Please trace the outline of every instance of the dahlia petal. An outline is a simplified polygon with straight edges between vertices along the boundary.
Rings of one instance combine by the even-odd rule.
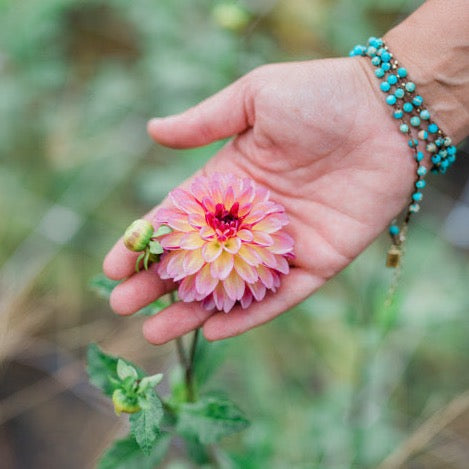
[[[277,267],[277,263],[276,256],[275,256],[267,249],[263,247],[259,246],[254,248],[260,258],[262,263],[266,266],[271,268],[275,268]]]
[[[218,279],[213,277],[210,272],[210,265],[206,264],[197,274],[195,283],[196,289],[201,295],[208,295],[212,293],[218,283]]]
[[[183,268],[186,275],[190,275],[195,273],[199,271],[205,262],[202,256],[201,249],[195,250],[190,250],[186,252],[183,263]]]
[[[253,238],[253,242],[261,246],[269,246],[273,245],[273,241],[270,235],[261,231],[252,230]]]
[[[210,183],[211,197],[212,199],[215,204],[222,203],[224,202],[223,197],[223,193],[220,182],[220,179],[216,177],[216,174],[213,180],[211,184]]]
[[[171,277],[167,271],[167,267],[170,259],[171,259],[171,255],[167,252],[162,255],[158,264],[158,266],[157,270],[158,274],[162,279],[166,279],[171,278]]]
[[[243,241],[249,242],[253,240],[253,234],[250,230],[244,229],[238,230],[237,237]]]
[[[275,254],[285,254],[290,252],[293,250],[294,240],[287,233],[278,232],[271,235],[273,241],[273,245],[269,247],[269,250]]]
[[[215,236],[215,232],[212,227],[206,226],[204,226],[200,231],[200,235],[204,240],[208,240],[213,238]]]
[[[274,277],[272,271],[268,268],[262,265],[261,265],[257,267],[257,271],[259,276],[259,278],[265,286],[266,288],[271,289],[274,285]]]
[[[224,303],[225,299],[225,292],[221,283],[219,283],[213,292],[213,297],[216,307],[219,311],[223,310]]]
[[[248,288],[246,288],[243,296],[240,301],[242,309],[243,308],[244,309],[248,308],[251,304],[253,300],[253,296],[250,289]]]
[[[252,209],[252,204],[250,203],[246,203],[241,205],[238,211],[238,215],[241,217],[245,217]]]
[[[276,270],[284,274],[288,274],[289,272],[289,265],[285,257],[278,255],[275,256],[277,263]]]
[[[283,209],[279,205],[269,201],[253,205],[253,209],[246,217],[243,221],[243,224],[254,224],[265,218],[267,215],[276,213],[283,212]]]
[[[224,205],[227,210],[230,210],[233,205],[233,204],[235,201],[234,195],[234,191],[232,186],[229,186],[226,191],[225,196],[223,201]]]
[[[171,277],[175,277],[179,275],[184,272],[183,265],[184,258],[187,251],[171,251],[166,254],[170,257],[167,266],[167,272]]]
[[[202,203],[204,207],[207,212],[214,212],[215,210],[216,204],[212,197],[205,196],[202,200]]]
[[[187,215],[183,212],[178,211],[164,208],[159,208],[155,216],[155,220],[160,223],[163,223],[168,225],[175,230],[187,232],[192,230],[192,228],[188,222]]]
[[[245,282],[241,278],[236,272],[235,270],[232,270],[229,276],[223,281],[223,285],[226,292],[229,298],[235,301],[240,300],[243,296],[245,288]]]
[[[234,260],[233,255],[227,252],[228,251],[224,251],[210,264],[211,270],[211,275],[216,278],[222,280],[226,279],[232,270],[234,265]]]
[[[202,303],[202,307],[207,310],[210,311],[215,309],[215,302],[212,294],[209,295],[209,296],[203,299]]]
[[[204,216],[204,211],[200,204],[196,201],[192,194],[182,189],[177,188],[169,193],[169,197],[175,206],[182,211],[188,214],[198,213]]]
[[[166,235],[159,240],[160,243],[163,248],[169,250],[173,249],[177,249],[181,247],[181,243],[183,239],[186,234],[183,232],[175,231]]]
[[[188,223],[194,228],[201,228],[207,225],[206,224],[205,216],[198,213],[193,213],[188,215]]]
[[[246,262],[251,265],[256,266],[261,263],[262,260],[258,253],[258,250],[253,246],[246,244],[242,244],[242,245],[238,253],[239,256]]]
[[[237,253],[241,247],[241,240],[238,238],[229,238],[224,244],[224,249],[228,252],[232,254],[237,254]]]
[[[255,224],[255,230],[262,231],[268,233],[273,233],[278,231],[284,226],[288,223],[288,219],[285,213],[275,213],[269,215]]]
[[[250,265],[244,261],[239,256],[235,256],[234,261],[234,267],[236,271],[242,279],[249,283],[257,282],[258,277],[258,273],[255,267]]]
[[[195,287],[195,275],[191,275],[184,278],[181,282],[178,289],[178,295],[181,300],[185,302],[190,302],[195,300],[197,293]]]
[[[200,248],[205,244],[205,241],[201,238],[200,233],[196,232],[192,232],[190,233],[182,233],[182,237],[180,243],[180,247],[183,249],[192,250]]]
[[[195,199],[199,201],[200,202],[202,202],[203,198],[207,196],[208,193],[209,195],[209,189],[207,185],[208,179],[202,177],[198,177],[193,180],[193,181],[191,185],[191,192]]]
[[[215,260],[222,254],[223,248],[222,244],[217,240],[216,239],[214,240],[209,242],[204,245],[202,249],[202,255],[205,261],[209,263],[213,262]]]
[[[254,203],[260,203],[264,202],[268,200],[270,196],[270,192],[269,190],[265,188],[260,186],[256,186],[255,192],[255,196],[253,202]]]
[[[254,297],[257,301],[263,301],[261,300],[265,297],[266,291],[266,289],[262,282],[257,282],[253,284],[248,284],[248,286],[252,293]]]

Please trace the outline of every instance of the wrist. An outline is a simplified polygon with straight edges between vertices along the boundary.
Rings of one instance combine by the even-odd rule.
[[[430,0],[402,23],[387,33],[384,38],[390,49],[404,66],[409,70],[409,75],[416,84],[435,121],[457,144],[469,134],[469,35],[466,28],[469,23],[469,8],[466,0]],[[439,41],[435,41],[435,31],[445,31],[446,36],[442,35]]]

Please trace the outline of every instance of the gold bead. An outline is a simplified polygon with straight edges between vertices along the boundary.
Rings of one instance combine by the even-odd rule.
[[[391,268],[395,268],[399,266],[401,255],[401,250],[396,246],[394,245],[388,250],[386,262],[386,266]]]

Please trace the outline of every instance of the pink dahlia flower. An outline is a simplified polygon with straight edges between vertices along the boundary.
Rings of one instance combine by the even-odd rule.
[[[168,195],[175,207],[159,209],[156,214],[156,223],[169,225],[173,231],[159,239],[164,250],[158,268],[159,276],[164,279],[172,279],[179,284],[178,293],[181,300],[186,302],[201,301],[206,309],[216,309],[229,312],[238,301],[246,309],[254,300],[261,301],[268,290],[276,291],[280,284],[280,275],[289,273],[288,259],[293,258],[293,239],[281,229],[288,223],[284,207],[269,200],[269,191],[255,184],[252,180],[218,173],[206,178],[200,176],[192,184],[190,191],[175,189]]]

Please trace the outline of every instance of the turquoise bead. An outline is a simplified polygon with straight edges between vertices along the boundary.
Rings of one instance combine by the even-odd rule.
[[[443,158],[444,158],[448,156],[448,152],[445,150],[441,150],[437,153]]]
[[[428,126],[428,131],[433,134],[437,132],[438,130],[438,126],[436,124],[432,123]]]
[[[400,131],[403,133],[408,133],[409,129],[408,125],[406,124],[401,124],[400,127]]]
[[[417,187],[415,188],[421,189],[425,187],[426,183],[424,180],[420,180],[418,181],[417,181],[415,185]]]
[[[421,119],[426,120],[430,119],[430,112],[427,110],[422,110],[420,114]]]
[[[382,39],[374,37],[370,37],[368,41],[368,44],[376,48],[377,48],[381,47],[383,43]]]
[[[401,119],[403,116],[403,111],[399,109],[394,112],[393,117],[397,119]]]
[[[425,166],[419,166],[417,170],[417,174],[420,176],[424,176],[427,172],[427,170]]]
[[[413,116],[410,120],[410,124],[414,127],[418,127],[420,124],[420,118],[416,116]]]
[[[397,70],[397,75],[398,73],[399,77],[404,78],[407,76],[407,70],[403,67],[402,67]]]
[[[375,47],[371,46],[369,46],[366,51],[366,55],[372,57],[377,54],[377,49]]]
[[[397,83],[398,79],[399,78],[395,75],[392,74],[388,76],[387,80],[390,85],[395,85]]]
[[[414,92],[416,88],[416,86],[413,82],[410,82],[406,83],[405,87],[408,92]]]
[[[389,232],[391,236],[395,236],[399,234],[400,230],[398,226],[393,224],[389,228]]]
[[[451,164],[455,162],[456,158],[456,156],[455,155],[451,155],[450,157],[449,155],[447,162],[448,160]]]
[[[444,169],[448,168],[449,164],[448,160],[444,160],[440,163],[440,167]]]
[[[412,199],[417,202],[422,200],[423,196],[424,195],[420,192],[416,192],[412,194]]]
[[[385,62],[381,64],[381,68],[386,72],[390,70],[391,68],[391,64],[389,62]]]
[[[389,91],[391,87],[390,84],[384,81],[380,84],[380,88],[383,92],[387,92]]]
[[[443,139],[439,138],[437,138],[434,143],[435,143],[437,147],[441,147],[443,144]]]
[[[432,163],[437,164],[441,161],[441,156],[438,154],[434,154],[436,155],[432,155],[431,159]]]
[[[412,139],[408,140],[408,143],[409,147],[414,148],[412,147],[417,147],[418,145],[418,140],[416,139]]]
[[[447,147],[451,145],[452,141],[450,137],[445,137],[444,140],[444,145]]]
[[[381,55],[381,58],[383,62],[388,62],[390,61],[392,56],[391,55],[388,51],[384,51]]]
[[[424,130],[420,130],[418,133],[418,137],[422,140],[427,140],[428,138],[428,132]]]
[[[417,161],[419,162],[423,160],[424,159],[424,155],[423,152],[419,151],[420,152],[417,152],[414,156],[416,160]]]
[[[402,88],[398,88],[395,92],[396,93],[394,93],[396,97],[400,99],[403,98],[405,93],[403,89]]]
[[[381,68],[379,68],[375,70],[375,73],[376,77],[380,78],[384,77],[385,73],[383,69]]]
[[[455,146],[452,146],[448,147],[447,151],[449,155],[455,155],[456,153],[456,148]]]
[[[409,211],[413,213],[417,213],[420,209],[420,205],[416,203],[409,205]]]
[[[392,105],[394,105],[395,104],[397,100],[395,96],[393,95],[388,95],[386,98],[386,100],[387,104]]]
[[[405,102],[403,106],[403,110],[408,113],[412,112],[413,110],[413,105],[409,102]]]
[[[371,59],[371,63],[375,66],[379,66],[381,63],[381,59],[377,56],[376,56]]]
[[[419,105],[420,107],[423,103],[423,98],[420,96],[418,95],[414,97],[412,101],[413,104],[418,107]]]

